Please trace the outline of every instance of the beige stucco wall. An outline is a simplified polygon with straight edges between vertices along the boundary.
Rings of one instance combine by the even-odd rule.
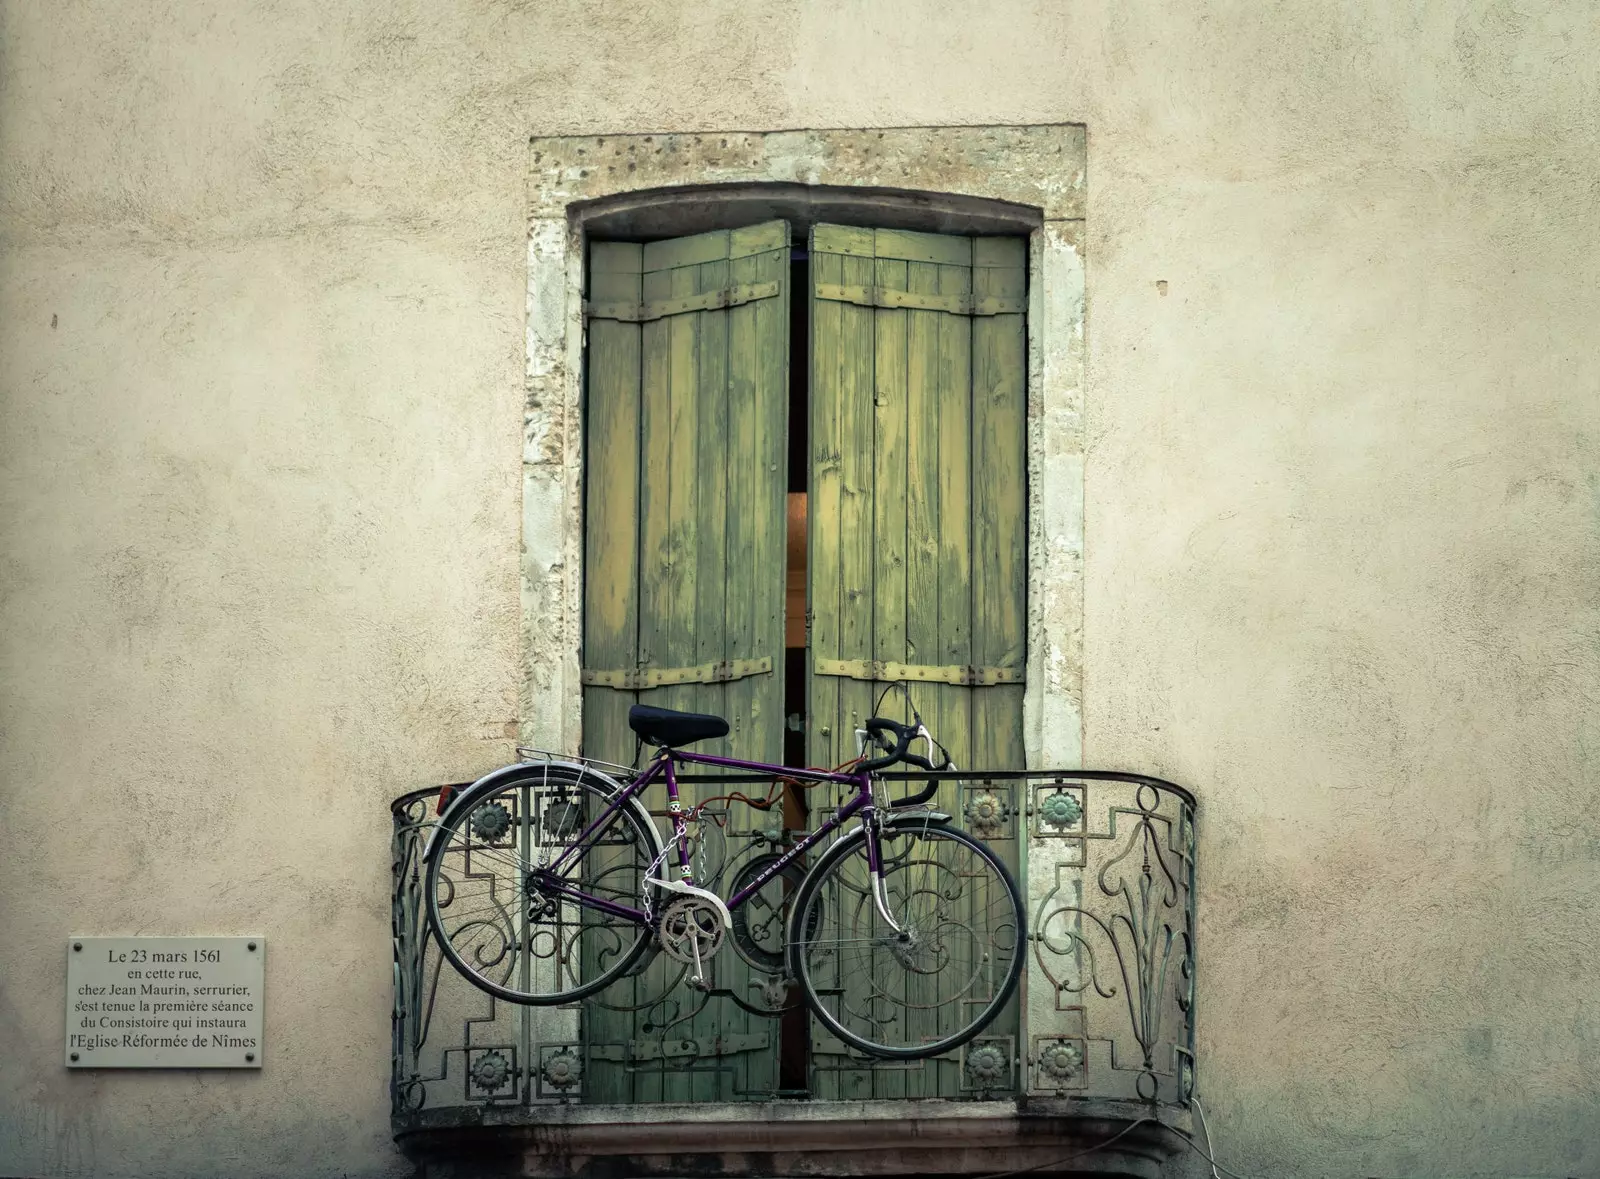
[[[1600,1173],[1600,890],[1600,352],[1600,25],[1588,0],[1234,4],[934,3],[430,4],[8,3],[0,7],[0,831],[0,1175],[373,1175],[402,1169],[388,1142],[388,798],[403,789],[488,768],[509,756],[517,712],[527,136],[598,131],[1082,121],[1089,131],[1085,738],[1088,763],[1168,775],[1201,795],[1200,1086],[1224,1162],[1250,1175],[1571,1175]],[[63,953],[68,933],[248,931],[269,938],[268,1065],[259,1075],[68,1075],[61,1066]]]

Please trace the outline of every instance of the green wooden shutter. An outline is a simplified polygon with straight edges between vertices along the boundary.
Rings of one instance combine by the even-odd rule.
[[[725,741],[697,743],[696,750],[781,762],[788,333],[789,230],[786,222],[771,223],[652,243],[596,243],[591,247],[588,304],[586,531],[584,663],[584,752],[603,759],[631,763],[637,746],[625,718],[634,701],[725,716],[732,728]],[[676,982],[682,968],[663,956],[630,982],[610,988],[585,1006],[586,1098],[593,1101],[735,1100],[738,1093],[776,1089],[778,1021],[749,1013],[725,994],[701,995]],[[745,997],[766,982],[729,949],[716,958],[718,989]],[[706,867],[737,860],[752,814],[732,812],[726,837],[707,849]],[[663,790],[647,802],[663,812]]]
[[[833,766],[855,756],[855,735],[889,680],[908,679],[923,720],[963,768],[1021,768],[1026,567],[1025,336],[1026,255],[1024,239],[963,237],[819,225],[812,230],[811,385],[809,759]],[[959,1062],[936,1061],[915,1069],[864,1068],[844,1055],[838,1043],[819,1031],[813,1035],[814,1091],[838,1098],[959,1097],[965,1085]],[[983,785],[946,786],[937,804],[959,818]],[[1017,823],[982,833],[1015,867]],[[1016,1057],[1014,1012],[984,1033]],[[883,715],[905,717],[904,701],[893,695],[884,701]]]

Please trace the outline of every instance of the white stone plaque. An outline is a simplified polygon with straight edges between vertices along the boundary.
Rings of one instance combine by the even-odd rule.
[[[265,943],[262,937],[73,937],[67,945],[66,1064],[73,1068],[260,1068],[263,1054],[263,997]]]

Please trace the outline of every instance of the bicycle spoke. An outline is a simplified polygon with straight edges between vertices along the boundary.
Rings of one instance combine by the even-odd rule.
[[[452,965],[489,993],[520,1002],[562,1003],[605,985],[643,952],[648,932],[639,920],[600,908],[601,901],[637,909],[658,838],[652,823],[632,804],[615,807],[615,795],[552,769],[486,792],[445,818],[446,827],[429,861],[426,891],[431,922]],[[542,884],[536,867],[550,863],[581,840],[558,888]],[[591,831],[587,822],[604,809],[610,811],[601,827]]]
[[[846,1042],[871,1053],[911,1057],[934,1054],[964,1042],[992,1020],[1014,986],[1020,967],[1020,900],[1012,883],[977,841],[941,828],[887,830],[882,841],[882,902],[895,921],[892,926],[881,913],[862,837],[849,852],[830,861],[827,880],[809,891],[805,904],[823,914],[820,927],[797,947],[804,984],[815,994],[819,1016]]]

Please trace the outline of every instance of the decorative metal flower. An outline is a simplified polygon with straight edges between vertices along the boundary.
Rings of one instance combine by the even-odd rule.
[[[985,792],[969,799],[965,809],[965,816],[974,834],[981,836],[991,836],[1001,829],[1007,809],[1002,801],[992,792]]]
[[[1044,1075],[1057,1081],[1066,1081],[1073,1077],[1080,1069],[1082,1062],[1082,1052],[1077,1043],[1069,1041],[1054,1041],[1046,1044],[1039,1053],[1039,1068]]]
[[[570,1050],[562,1049],[545,1058],[542,1071],[545,1082],[553,1088],[560,1090],[570,1089],[578,1084],[581,1078],[581,1066],[578,1056]]]
[[[544,823],[546,833],[553,839],[559,840],[568,838],[577,833],[581,824],[581,807],[578,802],[560,799],[555,799],[545,806]],[[625,829],[627,824],[622,824],[618,826]]]
[[[476,1087],[491,1094],[504,1087],[508,1082],[511,1070],[509,1063],[499,1051],[489,1051],[478,1057],[471,1067],[471,1076]]]
[[[977,1087],[992,1087],[1004,1077],[1008,1069],[1007,1054],[998,1044],[982,1044],[969,1050],[966,1057],[965,1068],[970,1078]]]
[[[473,834],[485,842],[493,842],[503,837],[511,827],[512,820],[509,812],[505,806],[497,801],[477,807],[472,816],[471,823]]]
[[[1075,796],[1064,791],[1059,791],[1045,796],[1041,802],[1041,815],[1046,823],[1055,827],[1066,828],[1074,825],[1082,818],[1083,808]]]

